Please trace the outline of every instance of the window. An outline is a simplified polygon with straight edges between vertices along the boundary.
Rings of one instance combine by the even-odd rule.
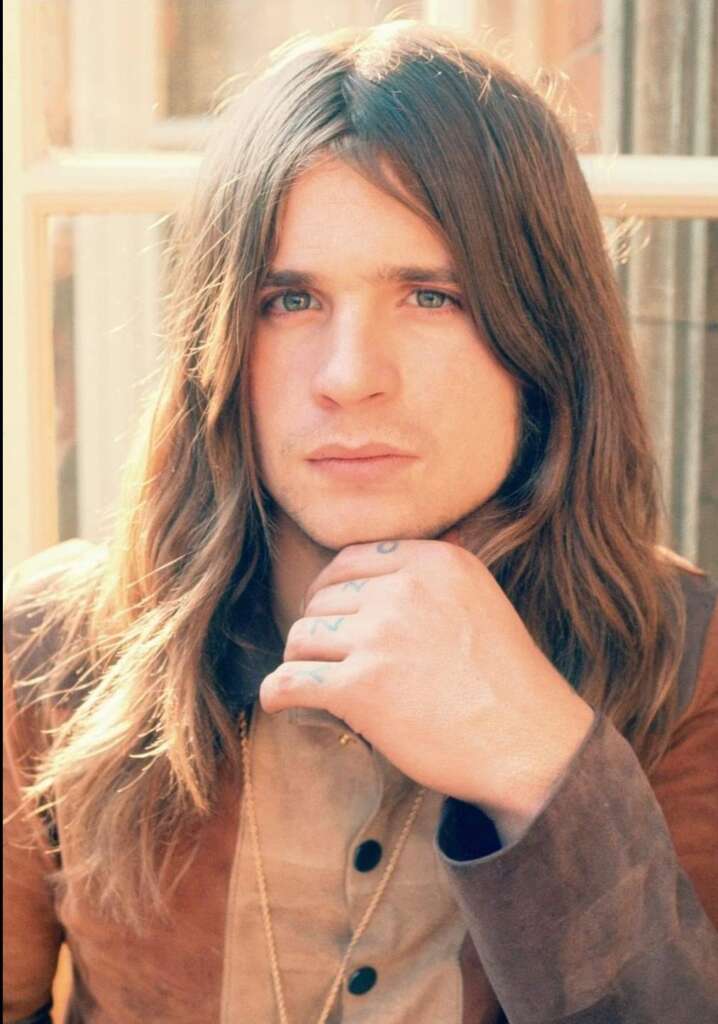
[[[207,130],[207,112],[229,76],[239,83],[255,72],[270,49],[299,32],[378,22],[397,6],[376,0],[285,1],[260,7],[245,0],[153,0],[125,5],[108,0],[15,0],[6,9],[6,275],[4,383],[6,437],[4,558],[6,567],[68,535],[105,536],[130,429],[157,364],[162,286],[162,244],[170,216],[190,188]],[[608,231],[637,220],[624,263],[617,265],[645,378],[651,419],[663,473],[673,547],[714,573],[718,571],[718,540],[708,528],[717,506],[716,396],[718,377],[716,289],[707,285],[718,269],[718,162],[710,135],[709,96],[716,73],[713,32],[715,4],[638,5],[622,0],[427,0],[401,5],[402,15],[463,27],[539,84],[555,78],[575,112],[582,163]]]

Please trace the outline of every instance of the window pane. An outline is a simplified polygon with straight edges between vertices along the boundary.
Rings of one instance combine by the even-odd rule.
[[[160,337],[161,297],[164,292],[164,251],[169,225],[167,218],[139,215],[109,215],[51,219],[50,226],[54,270],[53,315],[59,527],[60,540],[78,536],[97,541],[108,536],[111,516],[118,502],[121,471],[144,400],[157,376],[162,346]]]
[[[718,538],[714,525],[718,517],[718,294],[714,285],[718,271],[718,220],[656,220],[622,226],[629,229],[621,244],[622,254],[617,268],[646,390],[649,418],[663,480],[663,492],[670,523],[672,547],[714,574],[718,569]],[[623,227],[613,222],[605,222],[609,236]]]
[[[52,147],[63,148],[73,144],[70,104],[70,23],[69,12],[70,0],[51,0],[38,4],[36,0],[31,0],[37,7],[39,30],[37,37],[27,40],[34,50],[35,66],[41,69],[41,80],[44,117],[48,143]]]

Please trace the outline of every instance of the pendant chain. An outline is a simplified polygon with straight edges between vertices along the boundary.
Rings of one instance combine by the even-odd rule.
[[[281,1024],[290,1024],[282,985],[268,899],[266,880],[261,854],[250,765],[248,731],[245,712],[241,711],[239,716],[241,749],[245,791],[243,797],[247,802],[248,816],[261,909],[269,955],[274,991]],[[335,1000],[351,955],[360,938],[364,933],[393,873],[426,791],[423,787],[419,788],[383,875],[350,941],[319,1018],[317,1024],[325,1024]]]

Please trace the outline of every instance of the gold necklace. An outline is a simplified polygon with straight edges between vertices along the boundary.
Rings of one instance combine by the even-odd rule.
[[[260,849],[253,789],[250,766],[248,733],[246,715],[242,709],[239,716],[241,751],[244,779],[244,791],[243,799],[247,799],[247,807],[257,882],[260,896],[260,903],[270,961],[274,991],[281,1024],[289,1023],[281,980],[268,900],[266,881]],[[419,788],[383,875],[347,948],[320,1015],[317,1024],[325,1024],[343,979],[345,970],[352,952],[365,930],[388,884],[426,791],[423,787]]]

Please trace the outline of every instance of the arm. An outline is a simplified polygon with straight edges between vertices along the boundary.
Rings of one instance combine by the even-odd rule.
[[[482,963],[511,1024],[540,1021],[567,1024],[619,1024],[640,1020],[686,1024],[716,1019],[718,1008],[718,934],[713,923],[718,920],[718,615],[715,611],[708,633],[694,699],[675,731],[672,745],[649,782],[629,744],[601,714],[534,821],[519,839],[502,849],[492,822],[478,808],[450,799],[446,801],[437,843]]]
[[[28,822],[18,811],[21,786],[27,781],[23,767],[23,755],[29,750],[25,716],[15,707],[7,660],[4,654],[4,768],[3,789],[4,811],[3,848],[4,874],[3,954],[3,1021],[49,1024],[52,985],[62,938],[62,929],[55,915],[52,894],[46,876],[54,868],[49,855],[43,851],[41,843],[47,844],[47,837],[41,837],[41,827]]]
[[[33,758],[40,751],[41,723],[30,690],[16,681],[31,677],[47,668],[58,637],[46,633],[40,643],[26,643],[41,625],[36,613],[28,609],[27,601],[55,593],[58,575],[94,555],[94,546],[76,539],[59,544],[32,557],[10,573],[4,586],[3,703],[3,787],[4,915],[3,970],[4,980],[3,1021],[31,1024],[50,1024],[51,993],[63,932],[55,913],[51,876],[57,868],[55,857],[47,851],[51,841],[42,821],[36,816],[27,817],[20,809],[22,790],[29,782]]]

